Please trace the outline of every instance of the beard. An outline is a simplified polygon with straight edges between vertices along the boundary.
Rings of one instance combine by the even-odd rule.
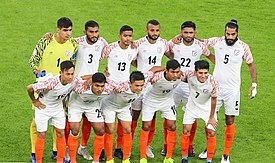
[[[99,35],[98,37],[94,37],[90,38],[87,34],[86,36],[88,37],[86,37],[90,42],[94,44],[95,43],[98,41]]]
[[[234,39],[227,39],[227,37],[225,37],[226,44],[229,46],[233,46],[238,39],[238,37],[237,37]]]
[[[147,34],[150,40],[151,39],[151,40],[157,40],[159,38],[160,35],[154,35],[152,36],[152,35]],[[154,37],[155,36],[155,37]]]
[[[187,38],[182,37],[185,42],[190,43],[194,41],[194,38],[188,37],[190,38],[185,37]]]

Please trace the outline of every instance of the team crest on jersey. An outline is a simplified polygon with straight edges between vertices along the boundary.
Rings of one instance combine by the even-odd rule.
[[[179,85],[177,84],[175,84],[174,83],[173,88],[175,88]]]
[[[235,56],[238,56],[240,52],[240,50],[236,49],[234,51]]]
[[[100,46],[98,45],[95,46],[95,50],[97,53],[100,49]]]
[[[196,56],[197,55],[197,51],[192,51],[192,56]]]
[[[68,56],[66,57],[70,56],[71,52],[72,51],[68,50],[65,52],[65,56]]]
[[[203,93],[206,93],[204,94],[208,93],[208,90],[207,89],[203,89]]]
[[[158,47],[157,50],[158,53],[162,53],[162,48],[160,47]]]
[[[130,61],[132,59],[132,55],[130,54],[128,54],[128,60]]]

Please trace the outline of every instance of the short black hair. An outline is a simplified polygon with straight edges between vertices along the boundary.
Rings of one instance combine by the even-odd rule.
[[[69,60],[64,60],[66,61],[61,62],[60,66],[60,70],[62,71],[67,70],[73,67],[74,68],[75,68],[74,64]]]
[[[120,34],[121,34],[125,31],[132,31],[133,33],[133,28],[128,25],[123,25],[120,29]]]
[[[57,27],[61,29],[62,28],[68,28],[73,26],[72,22],[69,18],[65,17],[60,17],[62,18],[58,19],[57,23]]]
[[[89,29],[87,28],[90,27],[98,27],[99,29],[99,26],[97,22],[93,20],[90,20],[86,22],[85,25],[85,30]]]
[[[92,78],[92,82],[100,82],[98,83],[106,82],[106,78],[104,74],[99,72],[98,72],[94,74],[93,74]]]
[[[181,30],[182,30],[187,27],[193,28],[195,32],[196,28],[196,24],[194,22],[190,21],[185,21],[181,26]]]
[[[151,21],[150,19],[147,23],[147,29],[148,27],[149,24],[156,25],[160,25],[160,24],[157,20],[153,19]]]
[[[142,72],[140,71],[133,71],[130,75],[130,82],[133,83],[133,82],[141,80],[145,80],[145,78]]]
[[[174,59],[172,59],[166,62],[166,70],[172,69],[175,70],[180,67],[180,65],[178,61]]]
[[[195,67],[195,71],[198,71],[200,69],[205,69],[209,70],[209,62],[205,60],[200,60],[198,61],[197,61],[194,63]]]
[[[233,19],[231,19],[231,21],[226,23],[225,28],[225,32],[226,30],[226,28],[236,29],[237,33],[238,31],[238,25],[237,20]]]

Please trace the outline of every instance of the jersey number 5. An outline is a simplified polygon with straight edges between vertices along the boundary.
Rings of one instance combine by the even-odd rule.
[[[229,61],[229,55],[227,54],[225,54],[224,60],[224,64],[227,64]]]

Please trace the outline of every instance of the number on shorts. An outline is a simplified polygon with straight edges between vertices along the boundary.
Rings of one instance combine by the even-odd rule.
[[[174,104],[172,107],[171,105],[171,110],[172,110],[174,115],[176,115],[176,109]]]
[[[100,109],[96,109],[95,111],[97,112],[97,118],[100,118],[101,117],[101,113]]]

